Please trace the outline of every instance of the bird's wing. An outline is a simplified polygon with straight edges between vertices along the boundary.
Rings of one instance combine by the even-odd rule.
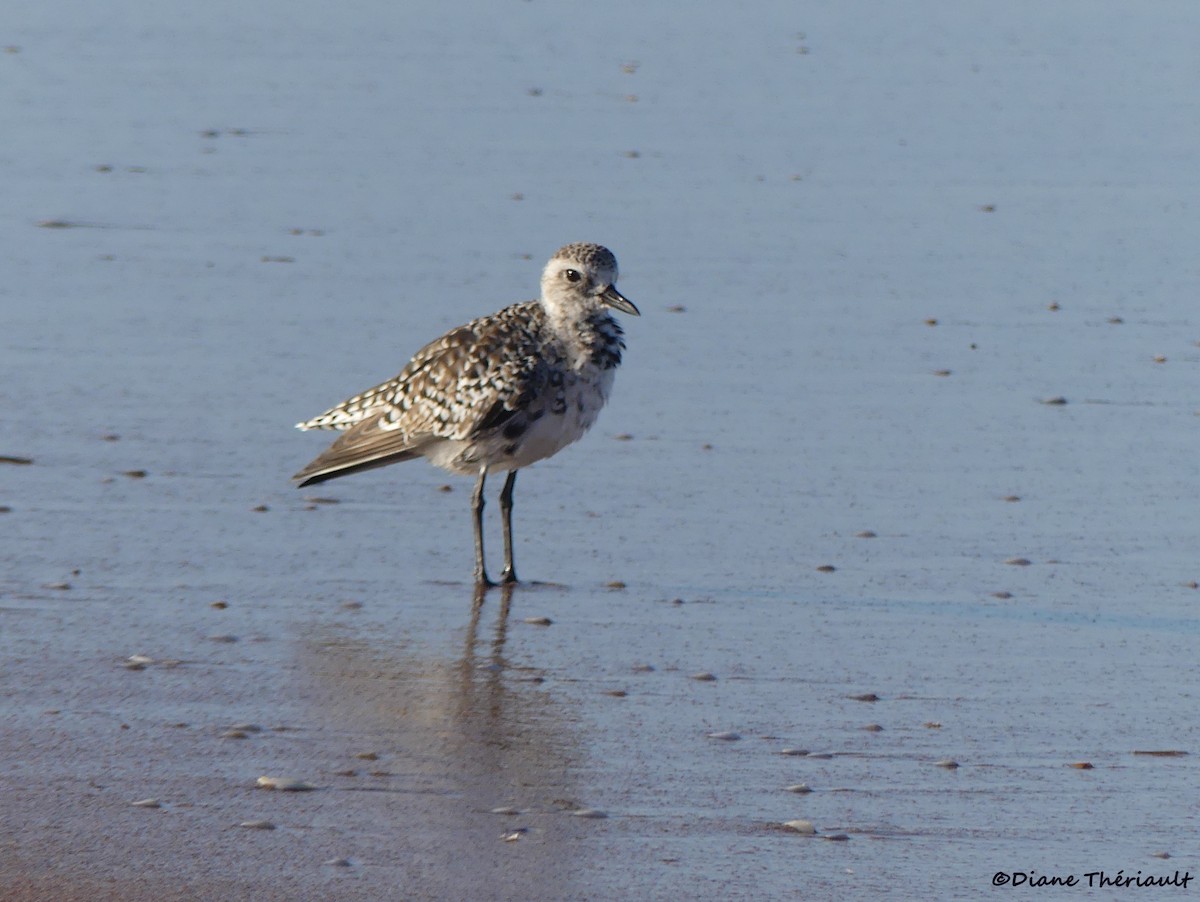
[[[299,425],[301,429],[330,428],[347,430],[334,444],[294,477],[302,485],[419,456],[428,446],[441,440],[469,440],[473,435],[504,423],[539,390],[544,382],[545,365],[538,353],[530,323],[540,323],[541,306],[534,303],[515,305],[454,330],[422,348],[397,377],[348,400],[317,417]]]
[[[342,402],[317,416],[295,425],[302,430],[326,429],[346,430],[389,408],[404,408],[410,391],[422,376],[431,369],[442,369],[477,341],[476,334],[469,324],[445,334],[419,350],[398,375]]]

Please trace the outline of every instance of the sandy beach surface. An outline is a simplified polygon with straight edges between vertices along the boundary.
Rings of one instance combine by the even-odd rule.
[[[669,7],[624,3],[556,11],[541,2],[463,5],[171,4],[25,4],[0,35],[0,108],[6,112],[0,304],[0,900],[489,900],[975,898],[1034,891],[1047,898],[1144,892],[1098,879],[1180,880],[1198,873],[1200,567],[1196,166],[1197,9],[1190,3],[844,4]],[[606,243],[621,260],[621,290],[641,308],[610,405],[582,443],[522,473],[516,496],[518,570],[530,583],[480,596],[471,585],[470,485],[416,461],[296,492],[288,477],[325,446],[291,425],[396,373],[416,348],[450,327],[535,294],[540,267],[557,246],[576,239]],[[487,522],[493,570],[500,569],[495,496]]]

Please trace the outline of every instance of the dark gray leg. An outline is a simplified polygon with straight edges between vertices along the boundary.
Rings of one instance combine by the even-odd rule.
[[[517,470],[510,470],[500,496],[500,503],[503,520],[503,534],[505,557],[505,564],[501,580],[502,584],[512,584],[518,582],[513,559],[512,525],[511,516],[513,503],[512,496]]]
[[[495,585],[488,577],[485,563],[483,533],[484,489],[487,473],[487,466],[481,468],[472,499],[472,508],[474,516],[475,564],[474,578],[477,586],[488,586]]]

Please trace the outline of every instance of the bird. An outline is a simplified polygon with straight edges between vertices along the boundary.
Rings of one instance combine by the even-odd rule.
[[[608,398],[625,346],[623,329],[611,311],[640,317],[639,309],[617,290],[618,264],[612,252],[599,244],[579,242],[562,246],[542,270],[539,299],[514,304],[453,329],[420,349],[398,375],[296,425],[299,430],[340,430],[342,435],[292,478],[299,487],[420,457],[454,474],[477,476],[472,502],[475,552],[474,578],[477,586],[495,586],[486,569],[483,536],[484,487],[490,471],[508,471],[499,499],[503,525],[504,559],[501,584],[518,582],[513,555],[512,522],[513,492],[518,471],[552,455],[580,439],[591,427]]]

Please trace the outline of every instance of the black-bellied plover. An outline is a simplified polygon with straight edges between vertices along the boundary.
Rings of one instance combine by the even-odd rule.
[[[452,330],[420,350],[396,377],[347,400],[316,417],[296,425],[298,429],[343,429],[345,434],[293,477],[299,487],[421,456],[452,473],[478,476],[473,496],[476,583],[493,585],[486,572],[483,543],[484,485],[490,469],[509,471],[500,496],[505,554],[502,582],[515,583],[511,517],[516,471],[548,457],[581,438],[594,423],[609,394],[624,345],[622,329],[607,308],[638,316],[639,310],[616,289],[618,263],[610,250],[592,243],[572,243],[559,249],[542,272],[540,300],[516,304]]]

